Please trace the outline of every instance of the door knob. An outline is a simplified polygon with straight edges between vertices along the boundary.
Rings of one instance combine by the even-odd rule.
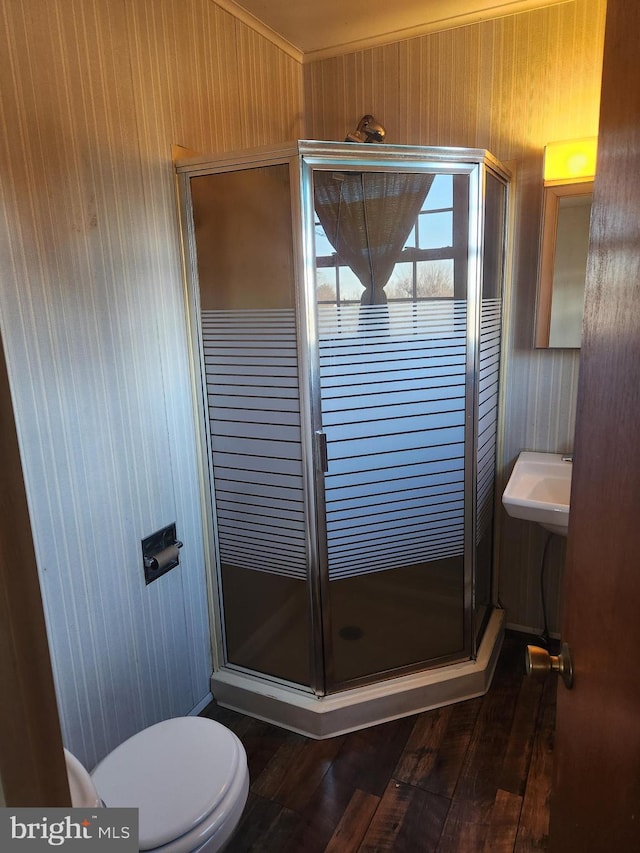
[[[526,649],[525,662],[527,675],[544,676],[552,671],[560,674],[566,687],[570,690],[573,685],[573,666],[570,648],[567,643],[563,641],[559,655],[551,655],[547,650],[540,647],[528,645]]]

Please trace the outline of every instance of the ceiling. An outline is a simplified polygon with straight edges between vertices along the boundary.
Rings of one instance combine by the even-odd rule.
[[[573,0],[214,0],[220,5],[280,44],[286,51],[300,60],[318,59],[471,23]]]

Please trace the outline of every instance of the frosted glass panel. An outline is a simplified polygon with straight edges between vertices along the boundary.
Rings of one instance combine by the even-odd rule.
[[[319,307],[320,368],[324,430],[327,436],[329,465],[325,485],[329,578],[334,579],[463,554],[466,302],[453,300],[376,306]]]
[[[296,322],[289,170],[285,164],[193,177],[191,183],[198,266],[202,350],[206,387],[211,475],[215,496],[218,561],[226,662],[307,686],[310,682],[309,591],[306,511],[303,473],[297,326]]]
[[[497,300],[483,300],[482,306],[478,382],[479,389],[478,404],[477,499],[476,538],[478,542],[491,525],[493,518],[494,484],[497,418],[498,389],[500,358],[501,302]]]
[[[212,456],[218,523],[219,553],[222,562],[247,569],[306,579],[307,563],[295,318],[293,310],[254,312],[202,311],[204,358],[208,392]]]
[[[490,611],[493,563],[496,449],[501,341],[501,303],[504,257],[504,223],[506,207],[506,187],[489,172],[486,177],[484,256],[480,311],[480,338],[477,377],[478,383],[476,420],[477,446],[475,461],[476,488],[474,618],[474,640],[477,645]]]

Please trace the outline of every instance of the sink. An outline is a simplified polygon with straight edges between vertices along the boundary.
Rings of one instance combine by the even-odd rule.
[[[525,451],[520,453],[502,497],[503,504],[508,514],[512,517],[536,522],[549,531],[566,537],[568,528],[572,467],[572,463],[563,459],[562,455],[556,454]]]

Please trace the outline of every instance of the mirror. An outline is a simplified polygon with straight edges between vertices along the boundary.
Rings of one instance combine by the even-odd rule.
[[[583,305],[593,181],[579,183],[544,186],[543,220],[537,300],[535,345],[539,348],[580,348],[581,338]]]

